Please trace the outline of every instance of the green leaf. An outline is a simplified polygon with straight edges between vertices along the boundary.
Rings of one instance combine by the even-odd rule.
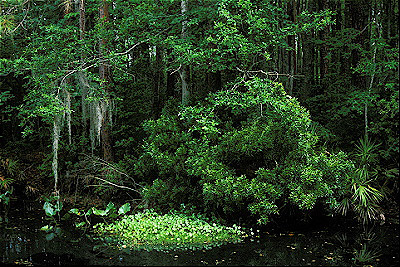
[[[95,208],[90,208],[85,214],[87,216],[91,216],[89,215],[93,214],[93,209]]]
[[[81,222],[79,223],[75,223],[75,225],[78,229],[79,228],[86,224],[86,222]]]
[[[46,231],[47,232],[53,229],[53,226],[49,225],[46,225],[40,228],[41,231]]]
[[[56,213],[57,212],[58,212],[62,210],[63,204],[61,201],[57,201],[55,205],[54,205]]]
[[[118,213],[119,215],[124,214],[125,214],[130,211],[131,207],[130,208],[130,203],[127,203],[123,205],[119,208]]]
[[[62,231],[63,230],[59,227],[56,227],[54,231],[56,233],[54,234],[60,235]]]
[[[93,209],[93,214],[97,215],[104,216],[108,214],[108,211],[106,210],[101,210],[94,208]]]
[[[46,235],[46,240],[50,241],[50,240],[54,239],[55,235],[55,233],[50,233]]]
[[[51,217],[55,215],[56,214],[56,210],[54,209],[52,204],[48,202],[45,202],[43,208],[45,211],[46,215]]]
[[[107,212],[112,210],[115,209],[115,205],[111,202],[109,202],[106,208],[106,210]]]
[[[71,213],[81,216],[80,211],[76,208],[72,208],[74,209],[70,209],[69,212],[70,213]]]

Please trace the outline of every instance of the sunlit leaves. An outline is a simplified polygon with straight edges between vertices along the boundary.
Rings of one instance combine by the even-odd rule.
[[[99,209],[95,207],[92,207],[86,210],[86,211],[75,208],[70,209],[68,212],[70,214],[74,214],[78,216],[78,220],[74,222],[76,227],[79,228],[84,226],[86,227],[90,226],[91,222],[90,222],[93,215],[103,217],[104,220],[114,220],[118,217],[121,216],[126,215],[131,211],[131,207],[130,203],[126,203],[120,206],[120,207],[117,211],[117,209],[114,203],[110,202],[109,202],[106,207],[105,209]]]
[[[119,215],[124,214],[125,214],[130,211],[131,208],[130,203],[127,203],[123,205],[119,208],[118,213]]]
[[[331,154],[315,152],[318,138],[311,129],[311,121],[308,111],[299,105],[298,101],[294,98],[287,96],[280,84],[265,80],[255,78],[237,85],[239,90],[227,90],[210,94],[206,101],[200,104],[181,108],[178,112],[179,116],[163,114],[158,120],[152,120],[145,123],[145,128],[149,135],[145,142],[144,152],[136,166],[139,175],[155,175],[152,185],[146,187],[143,196],[150,201],[157,203],[158,207],[173,207],[180,204],[176,200],[191,203],[212,211],[216,206],[222,208],[225,213],[233,216],[237,209],[247,209],[253,214],[259,217],[259,222],[266,223],[269,217],[279,212],[279,202],[283,199],[305,211],[313,208],[318,200],[325,201],[330,209],[336,207],[338,199],[345,191],[349,179],[347,173],[351,172],[354,166],[346,158],[345,153]]]
[[[53,205],[54,204],[48,203],[50,202],[45,202],[43,208],[44,209],[47,216],[54,216],[56,213],[56,211]]]
[[[95,231],[101,240],[107,240],[109,245],[117,245],[120,249],[125,248],[136,250],[144,249],[147,250],[163,250],[186,249],[201,249],[208,248],[229,242],[240,242],[244,233],[238,226],[227,227],[213,223],[212,225],[193,214],[189,216],[174,212],[162,215],[150,210],[123,217],[110,224],[101,223],[94,225]]]

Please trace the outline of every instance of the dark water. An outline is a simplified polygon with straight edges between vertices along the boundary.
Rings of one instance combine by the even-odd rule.
[[[387,266],[399,266],[399,239],[398,224],[389,223],[364,229],[360,226],[339,224],[333,220],[321,225],[290,231],[273,231],[269,232],[253,230],[254,235],[244,242],[239,244],[229,244],[209,250],[171,252],[167,253],[156,251],[133,251],[129,253],[121,251],[113,251],[109,249],[94,249],[95,243],[80,232],[64,227],[59,235],[50,240],[45,232],[38,230],[47,223],[43,217],[43,210],[36,208],[26,211],[13,210],[10,215],[8,223],[0,223],[0,262],[4,264],[43,265],[110,265],[149,266],[162,265],[172,266],[181,265],[204,265],[289,266],[354,266],[358,265]],[[364,255],[369,260],[364,262],[354,260],[355,255]]]

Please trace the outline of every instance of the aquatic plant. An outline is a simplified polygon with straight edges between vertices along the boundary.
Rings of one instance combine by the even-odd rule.
[[[57,221],[54,216],[58,216],[59,221],[60,219],[60,213],[63,207],[63,204],[61,200],[60,201],[60,197],[58,194],[54,194],[48,197],[44,196],[42,196],[45,201],[43,206],[43,210],[45,211],[47,217],[51,218],[54,222],[58,222]]]
[[[363,263],[370,262],[380,256],[379,250],[375,249],[370,249],[366,246],[368,245],[364,243],[363,245],[362,243],[362,248],[358,250],[355,249],[354,251],[354,255],[353,259],[355,263]]]
[[[96,215],[113,219],[117,218],[118,216],[127,214],[131,209],[130,203],[126,203],[124,204],[117,210],[114,203],[111,202],[110,201],[104,210],[98,209],[94,207],[89,208],[85,213],[85,211],[74,208],[70,210],[69,211],[70,214],[74,214],[84,219],[84,221],[79,221],[75,222],[75,226],[78,228],[85,226],[86,227],[90,226],[91,222],[90,221],[90,216],[92,215]]]
[[[61,220],[61,212],[63,208],[63,204],[58,194],[53,194],[48,197],[44,196],[42,196],[45,202],[44,201],[43,209],[46,215],[46,221],[47,219],[50,223],[40,228],[40,230],[46,232],[46,238],[47,240],[51,240],[55,237],[60,235],[62,231],[60,227],[59,228],[59,223]]]
[[[180,249],[206,249],[230,242],[241,242],[246,233],[240,227],[235,225],[229,227],[205,221],[202,217],[195,214],[191,215],[181,214],[177,212],[171,212],[167,214],[160,214],[152,210],[145,210],[145,211],[130,215],[124,217],[111,223],[99,223],[94,226],[94,230],[97,236],[97,239],[102,240],[104,245],[117,247],[121,249],[138,250],[142,249],[149,250],[160,250],[164,251]]]

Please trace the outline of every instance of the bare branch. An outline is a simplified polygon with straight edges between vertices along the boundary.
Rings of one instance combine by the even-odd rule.
[[[261,73],[267,76],[285,76],[290,78],[303,77],[306,75],[299,75],[285,74],[279,73],[275,71],[270,72],[266,72],[262,70],[241,70],[238,66],[236,69],[240,72],[241,72],[250,77],[251,77],[250,73]]]
[[[88,175],[88,177],[97,179],[111,185],[119,188],[126,189],[133,191],[139,194],[141,194],[141,192],[135,189],[125,186],[116,184],[99,177],[92,175]],[[92,186],[100,186],[98,185],[89,185]]]

